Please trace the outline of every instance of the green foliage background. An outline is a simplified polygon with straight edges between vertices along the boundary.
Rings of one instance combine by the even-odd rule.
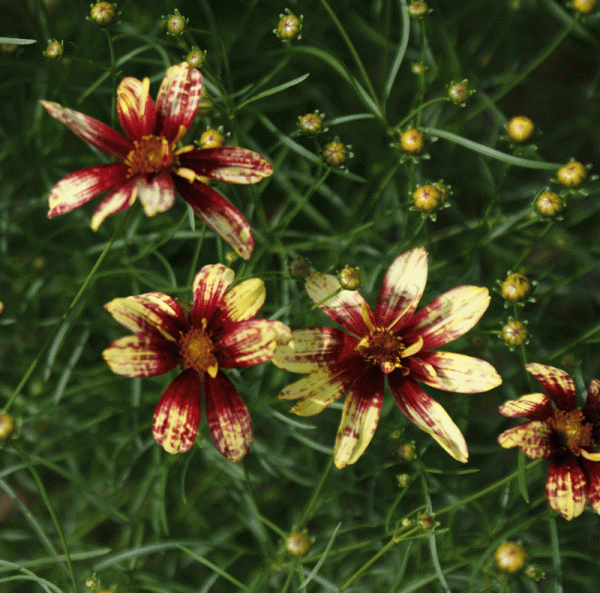
[[[502,402],[539,389],[523,369],[526,361],[566,367],[583,397],[589,380],[600,377],[598,348],[600,315],[600,204],[594,179],[569,198],[562,220],[543,220],[532,207],[536,194],[548,187],[561,192],[555,171],[572,157],[599,170],[599,13],[574,21],[571,8],[551,0],[428,2],[433,11],[421,23],[407,20],[404,0],[310,0],[286,4],[304,19],[302,39],[283,44],[272,32],[286,6],[273,1],[120,1],[118,23],[104,30],[88,20],[88,0],[1,2],[0,36],[37,40],[0,56],[0,301],[0,402],[9,402],[18,427],[0,450],[0,589],[8,593],[83,590],[92,575],[117,592],[339,591],[404,593],[450,591],[597,592],[600,563],[600,518],[589,506],[581,517],[568,523],[548,509],[544,488],[548,462],[527,466],[515,451],[501,450],[495,437],[514,423],[496,412]],[[362,293],[373,305],[386,269],[397,254],[423,244],[429,252],[429,279],[422,305],[458,284],[488,286],[493,301],[479,325],[448,348],[493,362],[505,382],[492,392],[467,396],[427,391],[442,403],[466,436],[471,457],[467,467],[456,462],[402,416],[388,392],[376,435],[359,462],[342,470],[329,469],[341,401],[314,418],[294,418],[276,395],[295,378],[269,364],[229,374],[250,410],[255,430],[253,448],[242,464],[234,465],[215,452],[204,420],[196,446],[188,454],[171,457],[155,444],[150,429],[154,406],[175,374],[143,380],[113,376],[101,358],[102,349],[125,332],[101,306],[112,298],[156,290],[189,300],[193,276],[203,264],[228,261],[228,248],[192,216],[180,198],[172,210],[148,220],[138,206],[89,230],[93,203],[51,220],[46,219],[48,190],[67,173],[107,160],[46,114],[37,100],[47,98],[116,126],[115,89],[123,76],[150,77],[154,97],[166,68],[183,60],[193,44],[208,51],[202,71],[215,108],[197,119],[186,139],[195,139],[209,125],[229,132],[229,143],[262,152],[274,166],[274,175],[256,186],[214,186],[245,213],[255,232],[256,248],[250,262],[233,261],[238,280],[254,276],[266,280],[268,298],[262,314],[296,328],[331,324],[287,273],[288,261],[302,255],[320,272],[333,273],[348,264],[363,271]],[[426,134],[429,159],[401,162],[397,126],[424,102],[446,96],[448,83],[465,79],[476,92],[464,107],[437,101],[402,124],[442,132]],[[503,575],[493,567],[493,550],[506,539],[519,540],[547,577],[540,581]],[[454,189],[449,204],[433,221],[409,209],[415,186],[442,179]],[[535,283],[534,302],[506,309],[496,285],[512,270],[525,272]],[[506,120],[522,113],[536,123],[535,147],[515,149],[504,137]],[[497,335],[510,315],[529,321],[530,343],[511,352]],[[337,136],[353,150],[346,169],[329,169],[319,158],[323,145]],[[299,135],[297,117],[315,110],[325,113],[328,131],[312,140]],[[294,559],[283,550],[285,535],[305,528],[312,542],[308,555]],[[440,524],[432,531],[400,529],[400,523],[429,506]],[[177,7],[190,21],[182,37],[167,36],[163,18]],[[42,55],[48,39],[63,40],[64,57],[53,62]],[[405,463],[393,452],[406,440],[415,442],[418,459]],[[114,234],[116,239],[73,308],[71,304]],[[521,167],[486,153],[487,147],[531,161]],[[411,73],[411,62],[428,66],[423,79]],[[398,486],[397,474],[411,475],[409,487]]]

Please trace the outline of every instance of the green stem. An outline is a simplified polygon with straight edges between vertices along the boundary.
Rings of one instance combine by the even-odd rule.
[[[109,50],[110,60],[110,69],[112,81],[111,106],[111,127],[115,128],[116,118],[116,96],[117,82],[116,80],[117,76],[115,64],[115,56],[113,44],[111,35],[107,27],[104,29],[106,36]]]
[[[333,454],[329,459],[327,464],[321,476],[319,481],[316,485],[308,502],[301,516],[299,523],[299,527],[302,528],[306,523],[310,517],[321,491],[333,465]]]
[[[554,220],[551,220],[541,232],[535,237],[531,240],[530,244],[513,266],[514,271],[518,271],[520,266],[531,250],[539,241],[542,238],[547,234],[554,225]]]
[[[420,106],[415,109],[395,126],[395,129],[399,130],[402,126],[425,108],[433,104],[441,102],[447,102],[450,100],[446,97],[438,97],[431,100],[421,104]]]
[[[44,344],[30,365],[27,371],[17,386],[4,407],[3,412],[8,412],[11,406],[29,379],[36,368],[41,358],[53,341],[60,330],[63,324],[82,298],[103,260],[110,250],[116,238],[125,226],[125,224],[129,217],[129,211],[123,218],[123,219],[97,260],[83,284],[71,303],[61,318],[56,328]]]
[[[575,347],[579,343],[584,341],[595,334],[595,333],[600,332],[600,324],[597,324],[591,329],[586,332],[582,335],[571,342],[566,346],[560,349],[551,355],[550,355],[548,359],[551,360],[558,358],[567,352]]]
[[[548,520],[552,547],[552,557],[555,576],[555,593],[563,593],[562,580],[562,569],[558,535],[555,516],[550,516]]]

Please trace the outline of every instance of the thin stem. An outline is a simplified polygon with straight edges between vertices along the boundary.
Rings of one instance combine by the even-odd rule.
[[[555,516],[550,516],[548,520],[552,549],[552,557],[555,576],[555,593],[563,593],[562,580],[562,569],[559,545],[557,528],[556,525],[556,520]]]
[[[117,237],[125,226],[125,224],[129,217],[129,211],[123,218],[123,219],[97,260],[83,284],[71,303],[61,318],[54,331],[49,337],[40,350],[30,365],[27,371],[17,386],[4,407],[3,412],[8,412],[11,406],[35,370],[41,358],[50,346],[53,341],[60,330],[63,324],[82,298],[103,260],[110,250]]]
[[[274,552],[272,544],[263,522],[261,519],[261,515],[256,498],[253,491],[248,471],[243,461],[240,464],[244,472],[246,490],[254,511],[259,520],[258,523],[260,526],[261,533],[266,550],[270,558],[274,558]]]
[[[299,523],[299,527],[303,527],[310,517],[321,491],[333,465],[333,454],[329,459],[327,464],[323,471],[319,481],[316,485],[308,502],[301,516]]]
[[[115,56],[113,44],[111,35],[107,27],[104,29],[106,36],[109,50],[110,60],[110,69],[112,81],[111,106],[111,127],[115,128],[116,118],[116,92],[117,84],[116,80],[117,76],[115,64]]]
[[[600,331],[600,324],[597,324],[591,329],[586,332],[571,342],[566,346],[560,349],[548,357],[550,361],[551,360],[558,358],[567,352],[575,347],[579,343],[584,341]]]
[[[441,102],[447,102],[450,100],[446,97],[438,97],[431,100],[421,104],[420,106],[415,109],[395,126],[395,129],[399,129],[407,122],[411,120],[411,119],[425,108],[433,104]]]

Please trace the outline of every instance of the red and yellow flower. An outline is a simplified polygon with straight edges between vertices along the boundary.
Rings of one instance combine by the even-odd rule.
[[[500,413],[511,418],[529,418],[527,422],[504,431],[497,439],[503,448],[519,447],[531,459],[551,459],[546,485],[546,497],[551,508],[568,520],[581,515],[588,499],[596,512],[600,514],[600,454],[594,450],[600,442],[600,381],[594,379],[588,387],[587,400],[583,409],[576,406],[576,391],[571,377],[564,370],[532,362],[526,366],[527,371],[535,377],[547,393],[536,393],[525,395],[516,400],[508,401],[499,408]]]
[[[155,410],[152,429],[154,438],[168,453],[181,453],[191,449],[197,433],[201,412],[201,394],[204,390],[206,416],[211,437],[220,453],[232,461],[240,461],[250,448],[253,434],[251,420],[245,404],[221,369],[239,368],[257,365],[271,359],[278,341],[289,341],[290,329],[280,322],[254,318],[264,303],[265,289],[263,281],[252,277],[230,288],[235,276],[232,270],[220,264],[204,266],[196,276],[193,285],[193,306],[182,305],[166,294],[154,292],[112,300],[104,306],[120,324],[131,330],[135,334],[116,339],[102,354],[113,372],[127,377],[147,377],[165,374],[180,365],[184,370],[165,390]]]
[[[288,400],[299,399],[291,411],[301,416],[315,415],[347,392],[335,445],[334,460],[338,469],[356,462],[369,444],[379,420],[383,399],[385,376],[397,404],[409,420],[428,433],[455,459],[466,463],[468,454],[465,438],[442,406],[423,391],[417,381],[445,391],[473,393],[492,389],[501,383],[501,379],[490,363],[461,354],[431,350],[456,339],[473,327],[487,309],[490,299],[487,288],[463,286],[450,290],[416,313],[416,308],[425,288],[428,268],[425,248],[418,248],[398,256],[386,273],[374,312],[358,291],[339,290],[337,277],[313,272],[307,279],[306,287],[309,297],[330,317],[351,333],[328,327],[307,328],[292,332],[292,343],[279,346],[272,360],[276,365],[289,371],[310,374],[284,389],[278,397]]]
[[[249,259],[254,243],[250,226],[240,211],[214,190],[201,181],[203,177],[239,184],[255,183],[272,174],[272,168],[262,156],[250,150],[234,147],[221,147],[199,150],[192,145],[176,148],[194,121],[202,88],[202,74],[185,62],[168,68],[159,90],[156,105],[149,94],[150,82],[147,77],[142,81],[132,77],[124,78],[117,89],[117,112],[126,137],[98,120],[50,101],[40,101],[48,113],[93,147],[120,160],[113,163],[89,167],[67,175],[52,188],[49,198],[49,218],[68,212],[86,203],[100,193],[108,192],[93,214],[91,226],[95,231],[107,217],[126,210],[138,199],[148,217],[172,208],[175,200],[175,189],[188,202],[198,216],[245,259]]]

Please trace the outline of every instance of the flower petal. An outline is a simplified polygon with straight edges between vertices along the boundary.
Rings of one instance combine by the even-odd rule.
[[[552,431],[546,421],[533,420],[507,430],[498,436],[498,442],[504,448],[511,448],[517,446],[524,452],[526,456],[532,459],[537,459],[542,458],[546,459],[550,458],[556,453],[550,439]]]
[[[104,220],[108,217],[114,215],[127,209],[134,203],[137,198],[137,186],[135,178],[130,178],[115,188],[101,200],[92,217],[91,222],[91,226],[92,230],[96,231]]]
[[[216,447],[221,454],[234,462],[240,461],[246,454],[250,448],[253,437],[253,430],[250,416],[244,403],[229,380],[223,373],[219,372],[214,379],[205,374],[204,382],[206,413],[211,437]]]
[[[454,458],[461,462],[466,463],[468,459],[468,452],[466,442],[461,432],[442,406],[427,394],[413,380],[404,378],[400,372],[388,374],[388,382],[396,402],[406,417],[418,427],[429,434]]]
[[[596,462],[581,458],[579,463],[582,463],[587,479],[587,496],[591,505],[598,514],[600,514],[600,462]]]
[[[291,342],[278,347],[272,360],[275,365],[286,370],[297,373],[309,373],[326,363],[337,361],[352,356],[356,356],[355,347],[358,341],[355,337],[338,329],[326,327],[318,327],[292,331]]]
[[[370,329],[363,317],[363,309],[370,320],[371,326],[375,326],[375,319],[370,308],[361,294],[357,291],[342,290],[338,293],[340,286],[338,279],[332,275],[327,275],[317,272],[312,272],[306,280],[306,288],[309,298],[315,303],[320,303],[319,308],[335,321],[354,334],[361,337],[369,333]]]
[[[170,342],[150,335],[130,335],[119,338],[103,351],[102,355],[112,371],[119,375],[130,377],[147,377],[161,375],[174,369],[179,363],[178,351],[172,347]]]
[[[222,264],[211,264],[203,267],[197,274],[194,279],[193,288],[194,300],[190,318],[193,326],[200,327],[203,319],[209,321],[216,310],[219,306],[225,293],[235,278],[235,272]]]
[[[409,358],[407,364],[414,378],[438,389],[452,392],[475,393],[487,391],[496,387],[502,383],[502,379],[491,364],[483,360],[456,353],[436,351],[419,353]]]
[[[310,416],[318,413],[342,396],[369,367],[363,363],[361,358],[355,358],[336,362],[317,369],[304,378],[288,386],[279,394],[279,398],[286,400],[301,399],[290,411],[300,416]]]
[[[175,202],[175,195],[173,179],[167,171],[153,177],[148,182],[144,176],[138,176],[137,179],[138,198],[143,207],[146,216],[152,217],[171,208]]]
[[[131,296],[123,298],[116,298],[103,306],[110,313],[117,322],[135,333],[146,333],[156,338],[163,338],[168,342],[177,343],[182,332],[188,330],[188,325],[181,307],[171,296],[158,292],[153,292],[135,296]]]
[[[250,226],[248,222],[240,211],[213,189],[206,185],[197,181],[192,183],[180,177],[175,177],[175,186],[181,195],[190,205],[196,214],[219,236],[224,240],[246,261],[250,258],[254,245],[254,241]]]
[[[575,406],[576,391],[572,380],[569,374],[560,369],[553,367],[536,363],[530,363],[525,366],[526,370],[535,377],[537,381],[541,384],[548,396],[552,399],[559,409],[566,410],[572,410]]]
[[[133,148],[132,142],[102,122],[96,119],[74,110],[63,107],[57,103],[43,100],[39,101],[50,115],[65,125],[74,133],[84,141],[105,154],[111,155],[119,158],[124,159]]]
[[[341,419],[336,438],[334,454],[334,464],[340,469],[357,461],[371,441],[378,423],[383,402],[384,376],[378,368],[371,368],[361,376],[352,386],[346,397]]]
[[[263,305],[266,297],[266,292],[264,283],[261,279],[255,278],[250,278],[238,284],[228,291],[223,297],[217,309],[213,315],[210,322],[210,328],[214,335],[215,339],[219,339],[222,332],[228,333],[230,324],[236,322],[245,321],[254,318]]]
[[[157,443],[163,447],[167,452],[173,454],[186,452],[192,447],[197,434],[201,411],[200,403],[201,389],[200,377],[194,369],[187,369],[180,374],[167,388],[161,397],[155,410],[152,428],[153,435]]]
[[[568,455],[565,459],[559,462],[553,461],[550,466],[546,486],[546,494],[548,502],[552,509],[563,516],[566,520],[570,520],[581,515],[586,505],[586,481],[584,473],[575,457]]]
[[[199,103],[202,86],[202,76],[199,70],[193,68],[186,62],[182,62],[167,69],[161,84],[157,98],[157,133],[165,137],[171,142],[182,137],[189,128],[194,120]]]
[[[68,212],[84,204],[100,193],[120,185],[127,180],[127,167],[122,161],[109,164],[100,165],[82,169],[69,174],[59,181],[52,189],[49,196],[49,206],[48,219]]]
[[[423,339],[423,350],[429,350],[448,343],[469,331],[479,320],[489,305],[490,297],[487,288],[472,286],[459,286],[439,296],[431,303],[419,311],[410,321],[406,328],[402,330],[406,342],[411,343],[420,335]]]
[[[600,424],[600,381],[596,380],[592,380],[588,386],[586,403],[583,409],[584,415],[596,425]]]
[[[271,166],[262,155],[247,149],[229,146],[194,150],[180,154],[180,162],[183,167],[193,170],[197,175],[235,184],[253,184],[272,174],[273,170]]]
[[[147,77],[142,81],[132,77],[127,77],[122,80],[117,89],[117,97],[116,106],[119,119],[124,130],[127,136],[134,140],[140,140],[143,136],[153,134],[156,123],[156,108],[152,99],[149,94],[150,82]]]
[[[545,394],[539,393],[525,395],[516,400],[507,401],[499,407],[499,412],[504,416],[513,418],[526,417],[537,420],[545,420],[554,415],[554,409],[550,401]]]
[[[215,354],[221,368],[239,368],[252,366],[263,363],[271,359],[277,347],[277,330],[282,322],[259,319],[254,319],[236,323],[215,345]],[[287,333],[291,334],[289,328]]]
[[[386,273],[379,294],[375,310],[375,317],[379,325],[393,330],[398,326],[401,319],[409,319],[415,310],[422,296],[426,284],[428,271],[427,254],[425,248],[421,247],[402,254],[395,259]]]

